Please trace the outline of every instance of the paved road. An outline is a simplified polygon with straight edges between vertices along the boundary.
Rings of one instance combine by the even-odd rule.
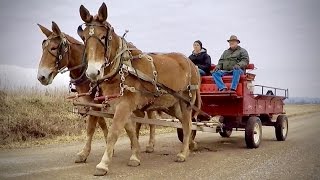
[[[73,162],[75,153],[82,147],[83,143],[78,143],[59,145],[52,145],[39,148],[20,149],[12,150],[0,150],[0,179],[117,179],[221,179],[320,179],[320,113],[313,113],[315,114],[295,117],[289,119],[289,135],[286,142],[276,142],[273,127],[263,127],[263,141],[259,149],[246,149],[244,141],[244,132],[235,132],[232,137],[227,139],[221,138],[218,134],[204,133],[198,133],[196,139],[199,146],[199,151],[192,153],[186,163],[177,163],[173,161],[180,147],[180,145],[175,133],[166,134],[157,136],[157,141],[156,150],[153,154],[142,153],[141,158],[142,164],[138,167],[128,167],[126,164],[130,156],[129,143],[126,137],[121,138],[116,145],[116,154],[107,177],[96,177],[92,176],[96,165],[99,162],[104,150],[105,144],[101,141],[94,143],[92,152],[85,164],[74,164]],[[143,149],[145,146],[148,138],[143,136],[140,140]]]

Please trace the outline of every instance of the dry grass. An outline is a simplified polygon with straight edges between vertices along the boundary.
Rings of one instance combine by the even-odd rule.
[[[19,91],[7,93],[9,92],[0,91],[0,148],[27,147],[55,143],[79,141],[84,141],[86,136],[85,133],[85,118],[80,117],[71,113],[72,106],[70,102],[65,100],[67,93],[57,90],[43,92],[35,90],[30,91],[19,89]],[[285,107],[288,117],[316,112],[320,112],[320,105],[286,105]],[[174,132],[176,130],[172,128],[157,128],[156,133],[158,134],[170,132]],[[100,129],[98,127],[94,139],[102,139],[103,135]],[[148,135],[148,126],[144,126],[142,129],[141,135]]]
[[[47,144],[52,144],[65,142],[82,141],[86,140],[86,118],[71,113],[72,105],[70,101],[65,100],[65,98],[68,94],[64,91],[56,89],[49,91],[41,91],[37,89],[29,89],[19,88],[19,91],[0,91],[0,148],[12,148],[37,146]],[[100,128],[97,128],[94,139],[101,139],[104,137]],[[174,130],[171,128],[158,128],[155,132],[162,133]],[[148,132],[147,126],[143,126],[141,130],[141,135],[146,135]]]
[[[285,105],[285,110],[288,117],[292,117],[300,115],[303,115],[316,112],[320,112],[320,105],[318,104],[306,104],[302,105],[294,104],[288,104],[290,105]]]
[[[22,91],[18,92],[6,92],[0,91],[0,146],[5,146],[16,143],[20,143],[32,141],[36,139],[52,138],[64,135],[79,135],[85,127],[85,123],[83,121],[79,121],[79,117],[67,111],[72,109],[71,104],[64,99],[64,94],[60,93],[55,94],[51,92],[35,93],[28,92],[28,93]]]

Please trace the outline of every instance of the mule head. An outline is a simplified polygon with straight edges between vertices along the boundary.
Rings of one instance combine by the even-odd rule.
[[[111,63],[111,59],[115,56],[118,44],[118,39],[111,26],[107,21],[108,13],[107,7],[104,2],[99,9],[98,14],[93,17],[88,10],[82,5],[80,7],[80,15],[82,20],[84,21],[85,26],[84,30],[80,25],[78,29],[78,34],[85,43],[85,52],[84,54],[87,60],[88,64],[86,74],[88,78],[94,81],[100,78],[104,75],[104,69],[105,65]]]
[[[41,84],[43,85],[47,85],[51,84],[56,75],[58,74],[59,70],[67,66],[68,62],[67,61],[66,53],[67,53],[69,47],[65,35],[61,32],[59,27],[58,26],[55,22],[52,22],[52,31],[49,30],[43,26],[39,24],[38,25],[40,29],[47,38],[47,39],[43,40],[42,45],[42,54],[38,69],[38,73],[37,77]]]

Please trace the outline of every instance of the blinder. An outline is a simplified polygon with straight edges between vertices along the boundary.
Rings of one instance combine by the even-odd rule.
[[[83,30],[82,26],[84,24],[79,25],[77,29],[77,33],[82,40],[85,41],[84,37],[82,33],[83,33]]]

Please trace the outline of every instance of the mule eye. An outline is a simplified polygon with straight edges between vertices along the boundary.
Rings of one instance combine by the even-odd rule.
[[[53,51],[57,50],[57,47],[53,47],[52,46],[51,51]]]
[[[106,36],[102,36],[101,38],[101,42],[105,44],[106,40]]]

